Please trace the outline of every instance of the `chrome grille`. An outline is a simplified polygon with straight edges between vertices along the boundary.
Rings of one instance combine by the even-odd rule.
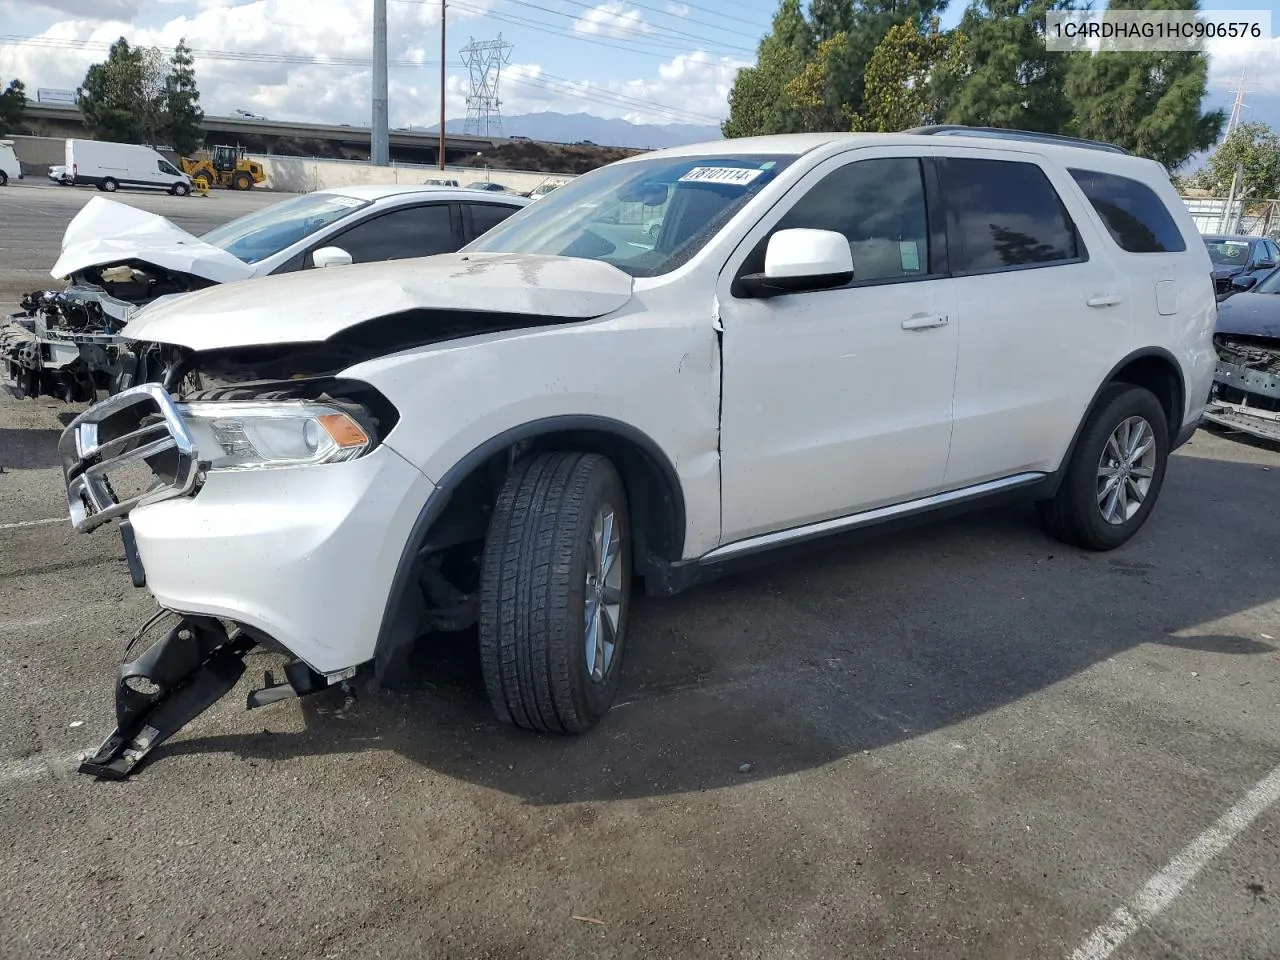
[[[193,438],[168,393],[155,383],[136,386],[98,403],[75,419],[60,436],[59,447],[68,494],[68,506],[74,528],[86,532],[130,512],[134,507],[190,493],[196,483],[198,459]]]

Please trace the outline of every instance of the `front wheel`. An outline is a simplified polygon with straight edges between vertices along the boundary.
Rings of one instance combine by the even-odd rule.
[[[252,177],[245,173],[241,172],[234,175],[232,183],[235,190],[250,190],[253,185]]]
[[[1169,452],[1167,415],[1151,391],[1126,383],[1109,384],[1087,421],[1055,497],[1037,505],[1042,522],[1053,536],[1070,544],[1092,550],[1110,550],[1128,541],[1146,521],[1161,491]]]
[[[555,452],[536,456],[515,467],[507,479],[493,511],[483,553],[479,634],[482,669],[490,702],[499,718],[522,728],[546,732],[580,733],[592,728],[609,709],[616,694],[624,654],[630,598],[631,562],[630,520],[624,485],[611,461],[597,453]]]
[[[8,182],[8,177],[6,172],[0,169],[0,187],[6,186]]]
[[[184,197],[191,191],[187,184],[183,182],[180,182],[173,185],[171,191],[175,196]]]

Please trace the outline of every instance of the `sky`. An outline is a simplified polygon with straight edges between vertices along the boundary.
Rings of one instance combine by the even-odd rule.
[[[109,43],[122,35],[132,43],[170,48],[182,37],[196,52],[197,79],[205,112],[217,115],[243,109],[275,120],[369,124],[373,0],[0,0],[0,83],[18,76],[34,100],[37,87],[75,89],[90,63],[104,59]],[[582,112],[639,123],[717,124],[727,113],[727,96],[737,70],[752,63],[759,38],[768,27],[776,0],[450,0],[446,23],[447,111],[449,118],[463,118],[469,78],[461,49],[472,40],[508,42],[499,91],[503,116],[545,111]],[[439,120],[440,3],[436,0],[388,0],[389,106],[391,127],[427,126]],[[1245,119],[1260,119],[1280,129],[1280,48],[1244,51],[1224,42],[1210,49],[1211,104],[1229,106],[1242,69],[1247,70]],[[1203,0],[1202,9],[1270,9],[1280,30],[1280,0]],[[956,23],[966,0],[953,0],[943,19],[944,27]]]

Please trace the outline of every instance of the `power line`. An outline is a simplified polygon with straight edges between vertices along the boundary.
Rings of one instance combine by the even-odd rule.
[[[489,9],[474,7],[461,3],[452,3],[453,7],[494,19],[534,28],[564,38],[611,47],[633,53],[647,52],[628,46],[608,42],[594,35],[575,32],[566,32],[556,29],[557,25],[508,13],[499,13]],[[755,54],[755,49],[722,42],[707,44],[704,38],[694,34],[662,27],[662,33],[683,38],[687,42],[681,42],[635,32],[625,39],[630,44],[643,44],[656,52],[666,50],[685,53],[691,43],[706,47],[714,46],[730,51]],[[524,0],[509,0],[509,2],[555,16],[567,18],[576,22],[582,19],[581,15],[552,9]],[[393,0],[399,4],[419,5],[429,0]],[[618,19],[639,23],[644,22],[632,17],[614,16]],[[592,10],[589,4],[577,3]]]
[[[522,26],[557,37],[622,51],[633,55],[668,60],[681,53],[687,52],[688,48],[685,44],[672,45],[669,50],[656,47],[647,50],[634,44],[655,44],[662,41],[632,41],[632,45],[614,43],[594,37],[566,32],[544,22],[511,15],[495,14],[454,0],[451,5],[456,8],[483,14],[491,18],[504,22]]]
[[[759,41],[762,32],[749,33],[706,21],[674,14],[664,9],[660,8],[634,0],[624,0],[624,3],[636,8],[647,10],[684,22],[708,26],[723,32],[735,34]],[[590,9],[598,9],[598,7],[578,0],[563,0],[573,5]],[[642,22],[638,17],[625,17],[621,14],[611,14],[618,19],[632,19]],[[695,8],[693,4],[684,3],[680,5],[690,8]],[[660,28],[668,32],[676,32],[666,28]],[[738,22],[749,23],[748,21],[742,20]],[[739,18],[728,18],[736,20]]]
[[[538,88],[564,97],[590,101],[607,106],[626,108],[633,111],[644,110],[652,115],[664,118],[669,122],[707,124],[720,123],[718,118],[689,111],[600,89],[584,91],[565,83],[559,83],[537,77],[526,77],[518,75],[508,75],[506,81]]]

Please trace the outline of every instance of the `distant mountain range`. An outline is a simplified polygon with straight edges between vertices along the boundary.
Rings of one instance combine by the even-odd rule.
[[[643,149],[656,149],[718,139],[722,136],[717,125],[674,124],[636,124],[625,120],[600,118],[586,113],[566,114],[554,112],[540,112],[531,114],[503,117],[502,134],[506,137],[518,136],[547,142],[570,143],[588,141],[597,145]],[[463,133],[465,124],[462,119],[449,119],[446,124],[447,133]],[[431,127],[430,131],[438,131],[438,124]]]

